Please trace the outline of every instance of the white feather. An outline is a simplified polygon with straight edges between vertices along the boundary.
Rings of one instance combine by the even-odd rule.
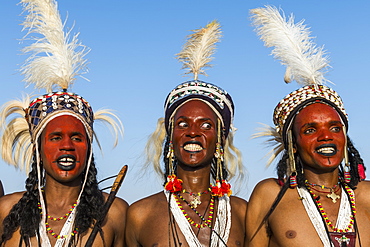
[[[86,72],[87,61],[84,57],[89,52],[89,48],[81,44],[78,39],[78,33],[71,37],[71,30],[65,33],[63,32],[64,27],[57,9],[57,4],[55,0],[22,0],[23,8],[29,13],[23,23],[24,29],[28,30],[26,37],[32,35],[31,40],[36,41],[29,46],[24,48],[22,52],[32,53],[20,70],[25,76],[25,81],[27,85],[34,84],[37,89],[45,88],[49,93],[58,88],[64,89],[68,89],[78,75]]]
[[[279,10],[275,7],[271,6],[265,6],[265,8],[257,8],[251,10],[252,18],[258,34],[267,47],[274,47],[272,53],[276,59],[280,60],[282,64],[287,65],[287,72],[285,76],[285,81],[289,82],[293,80],[300,84],[306,85],[313,84],[323,84],[329,81],[324,78],[326,71],[329,66],[326,54],[322,47],[317,47],[312,41],[309,28],[305,25],[303,20],[295,24],[294,21],[294,17],[292,14],[287,21],[284,13],[280,14]]]
[[[268,152],[264,157],[268,157],[267,165],[265,166],[270,166],[270,165],[275,159],[284,149],[283,141],[281,136],[276,130],[276,129],[270,126],[261,123],[262,127],[258,128],[257,130],[258,132],[253,134],[251,138],[270,137],[265,142],[266,145],[274,148]]]
[[[198,75],[201,74],[207,76],[203,68],[213,66],[209,64],[213,59],[212,55],[214,54],[216,48],[215,44],[220,41],[221,35],[220,25],[217,21],[213,21],[204,28],[193,30],[193,33],[188,36],[188,39],[183,48],[181,52],[177,54],[177,59],[183,63],[183,69],[189,70],[184,74],[194,74],[194,80],[198,80]]]

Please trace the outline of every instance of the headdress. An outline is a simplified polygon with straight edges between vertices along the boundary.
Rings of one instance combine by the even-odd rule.
[[[214,20],[204,28],[193,30],[193,33],[188,36],[188,39],[181,52],[177,54],[177,59],[183,63],[183,69],[189,70],[185,74],[194,74],[194,80],[180,84],[169,93],[165,102],[165,124],[167,132],[169,132],[169,122],[178,108],[191,99],[196,99],[201,100],[208,104],[222,121],[222,123],[227,135],[232,124],[234,109],[232,98],[225,90],[215,85],[198,80],[198,75],[202,74],[207,75],[203,68],[213,66],[209,64],[213,58],[211,57],[214,53],[216,48],[216,44],[219,40],[221,36],[220,24]]]
[[[273,161],[282,150],[287,149],[290,157],[289,162],[290,166],[287,172],[287,176],[291,176],[292,187],[295,185],[295,178],[296,170],[293,157],[293,149],[291,128],[294,118],[299,111],[309,104],[319,102],[327,104],[333,107],[339,114],[346,129],[348,129],[348,119],[340,96],[332,89],[323,84],[328,81],[324,77],[327,68],[329,67],[328,60],[322,47],[317,47],[312,41],[309,28],[302,22],[294,23],[294,18],[292,14],[287,21],[284,14],[280,14],[279,10],[272,6],[265,6],[265,8],[259,8],[251,10],[253,20],[253,24],[257,27],[257,32],[261,37],[267,47],[274,47],[272,53],[276,59],[280,60],[283,65],[287,66],[284,79],[287,84],[293,80],[304,86],[289,94],[283,99],[279,103],[275,108],[273,118],[275,127],[266,129],[262,132],[255,135],[256,137],[261,136],[273,136],[269,141],[276,145],[270,158],[269,163]]]
[[[194,75],[194,79],[183,83],[174,88],[168,95],[165,101],[164,107],[165,111],[165,116],[164,120],[158,122],[156,134],[151,139],[156,140],[160,139],[163,141],[164,137],[163,132],[159,131],[160,125],[164,123],[165,131],[170,138],[169,148],[167,154],[169,161],[169,170],[170,174],[168,178],[168,182],[166,188],[175,187],[179,184],[177,180],[174,180],[175,176],[172,166],[173,156],[172,142],[173,118],[177,110],[186,103],[192,100],[199,100],[207,104],[215,113],[219,120],[219,135],[223,137],[220,142],[225,138],[227,143],[221,143],[218,149],[219,154],[219,158],[223,160],[224,150],[228,158],[232,159],[231,155],[226,149],[231,148],[239,157],[239,152],[232,144],[233,133],[229,133],[234,130],[232,123],[233,122],[234,108],[233,102],[231,96],[224,90],[216,85],[199,80],[197,75],[201,74],[206,75],[203,68],[212,66],[208,63],[214,58],[210,57],[214,54],[215,49],[215,45],[219,40],[221,36],[220,24],[215,20],[203,28],[195,30],[189,36],[181,52],[177,54],[177,59],[183,63],[183,68],[188,70],[186,74],[190,73]],[[159,158],[156,158],[155,165],[157,171],[162,173],[159,167]],[[235,168],[230,168],[231,175],[235,175]],[[220,187],[221,186],[223,178],[217,178]],[[241,163],[238,159],[239,167],[240,168]],[[161,144],[159,140],[157,146]],[[150,150],[149,145],[146,150]],[[225,185],[229,185],[224,181]]]
[[[41,191],[42,181],[41,176],[39,146],[38,140],[46,125],[53,119],[59,116],[68,115],[75,117],[83,123],[91,145],[94,136],[93,125],[94,120],[102,120],[112,127],[115,133],[117,144],[118,132],[122,133],[122,124],[116,115],[107,110],[101,110],[95,113],[87,101],[79,95],[68,91],[77,76],[85,72],[87,61],[84,57],[90,50],[78,41],[78,34],[71,36],[71,30],[66,33],[63,32],[64,27],[57,9],[57,4],[55,0],[21,0],[24,10],[28,12],[23,25],[27,32],[26,36],[32,34],[34,43],[22,50],[26,53],[32,53],[21,70],[25,77],[25,81],[28,85],[34,84],[36,89],[45,89],[48,93],[36,98],[29,103],[31,96],[27,95],[22,101],[14,100],[4,105],[0,115],[0,123],[3,131],[1,149],[4,161],[21,169],[29,170],[34,148],[36,157],[40,199],[42,211],[45,212],[45,205]],[[46,214],[44,213],[40,225],[40,231],[42,242],[46,245],[48,241],[44,224]],[[87,170],[89,169],[92,159],[92,147],[88,155]],[[72,216],[72,224],[63,228],[66,233],[71,232],[74,219]],[[81,192],[82,193],[86,180],[86,175]],[[7,119],[16,114],[8,123]],[[71,212],[70,216],[75,215]]]

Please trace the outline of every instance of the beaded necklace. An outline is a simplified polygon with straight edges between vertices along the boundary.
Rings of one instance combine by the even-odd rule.
[[[64,215],[60,217],[53,217],[47,214],[46,215],[47,218],[54,221],[59,221],[67,218],[73,210],[77,205],[77,200],[72,206],[70,210]],[[41,211],[41,204],[39,201],[38,206],[38,207]],[[42,215],[42,212],[41,213]]]
[[[54,238],[59,239],[63,239],[68,237],[69,235],[69,234],[65,235],[60,235],[54,232],[47,222],[45,222],[45,226],[46,226],[47,233],[51,234]],[[73,236],[78,233],[78,228],[76,227],[70,234],[72,236]]]
[[[71,213],[76,206],[78,201],[76,201],[72,206],[70,210],[63,216],[59,217],[55,217],[49,216],[47,213],[46,216],[47,218],[54,221],[59,221],[67,218]],[[68,237],[69,235],[69,234],[65,235],[60,235],[54,232],[50,226],[48,222],[45,222],[46,229],[47,233],[52,234],[50,235],[57,239],[63,239]],[[76,227],[70,234],[72,236],[73,236],[78,233],[78,228]],[[41,215],[43,214],[41,204],[42,203],[38,202],[38,208],[40,209],[40,213]]]
[[[179,208],[180,209],[187,220],[191,225],[196,227],[199,228],[209,227],[211,228],[214,211],[214,198],[212,195],[210,202],[210,208],[209,212],[208,219],[206,220],[203,215],[202,215],[189,203],[180,195],[178,194],[174,194],[174,197],[177,204]],[[194,221],[186,212],[183,208],[179,200],[179,198],[185,202],[200,218],[203,222],[204,223],[199,224]]]
[[[334,227],[333,223],[329,219],[319,199],[319,196],[315,195],[309,186],[307,186],[307,188],[309,192],[312,196],[319,210],[322,217],[328,226],[335,232],[344,233],[342,232],[347,232],[353,228],[354,222],[354,218],[356,214],[356,209],[354,195],[353,191],[345,184],[344,183],[344,188],[347,192],[349,196],[352,214],[351,214],[349,223],[347,227],[343,229],[339,229],[335,227]]]
[[[191,192],[189,192],[184,189],[180,192],[185,193],[186,193],[193,197],[192,201],[189,203],[193,206],[191,207],[197,208],[197,206],[201,204],[201,199],[200,201],[201,195],[209,193],[211,190],[211,188],[208,188],[208,189],[202,192],[197,193]]]
[[[338,184],[337,184],[332,187],[327,187],[323,185],[313,184],[315,183],[309,183],[308,180],[305,180],[305,183],[307,187],[311,187],[309,188],[318,192],[325,193],[327,193],[326,197],[331,199],[333,203],[336,203],[339,198],[340,200],[340,195],[337,195],[336,192],[338,192],[339,188]],[[330,191],[331,192],[321,191],[314,189],[315,186],[320,187],[322,189],[329,189]]]

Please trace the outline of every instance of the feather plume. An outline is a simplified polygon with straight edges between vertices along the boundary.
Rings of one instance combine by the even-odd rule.
[[[9,102],[4,105],[0,112],[0,123],[2,135],[0,146],[1,151],[3,160],[9,164],[13,165],[19,169],[24,170],[28,173],[32,159],[33,146],[31,140],[28,123],[24,117],[24,109],[27,108],[30,100],[30,96],[26,95],[23,100],[14,100]],[[16,116],[11,119],[7,120],[7,119],[14,114]]]
[[[118,143],[118,136],[123,136],[124,127],[121,121],[118,117],[118,116],[114,114],[111,110],[106,109],[99,110],[94,113],[94,121],[99,121],[104,123],[107,127],[111,128],[112,135],[115,137],[114,148]],[[97,142],[100,149],[101,149],[101,147],[95,132],[94,133],[95,139]]]
[[[276,130],[276,129],[268,125],[264,124],[261,123],[262,127],[258,128],[258,132],[253,134],[251,138],[268,137],[270,138],[265,141],[266,146],[271,146],[274,148],[268,152],[268,153],[264,156],[269,158],[268,159],[266,166],[270,166],[273,161],[284,149],[283,141],[281,136]]]
[[[191,30],[194,32],[188,36],[188,39],[180,53],[176,54],[178,60],[183,63],[182,69],[187,69],[188,71],[184,74],[194,74],[194,80],[198,80],[198,75],[201,74],[207,76],[203,68],[213,66],[209,64],[213,59],[212,55],[214,54],[216,48],[215,44],[219,42],[221,35],[220,25],[217,21],[213,21],[204,28],[202,28],[195,30]]]
[[[323,77],[329,67],[328,58],[323,48],[315,45],[312,41],[311,33],[308,27],[306,27],[303,20],[295,24],[294,21],[294,16],[291,14],[287,21],[284,13],[280,14],[279,10],[275,7],[271,6],[265,6],[265,8],[257,8],[250,11],[252,15],[253,23],[259,36],[264,42],[266,47],[274,47],[272,54],[274,58],[280,60],[283,65],[287,66],[287,70],[284,78],[287,83],[293,80],[302,85],[317,84],[323,84],[329,81]]]
[[[65,90],[70,87],[77,76],[86,73],[87,60],[83,57],[91,50],[79,42],[78,38],[79,32],[71,37],[71,30],[65,33],[63,32],[64,24],[61,20],[59,13],[57,9],[57,4],[55,0],[22,0],[23,7],[28,13],[23,23],[24,29],[29,30],[25,36],[33,35],[30,39],[36,41],[29,46],[24,48],[23,52],[31,54],[21,69],[22,74],[25,75],[25,81],[27,85],[34,84],[36,89],[46,89],[48,93],[60,88]]]

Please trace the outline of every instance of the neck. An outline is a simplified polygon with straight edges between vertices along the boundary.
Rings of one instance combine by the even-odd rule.
[[[338,184],[339,179],[338,178],[339,171],[337,167],[334,171],[322,173],[318,173],[309,169],[304,169],[304,173],[306,180],[310,183],[312,183],[325,186],[328,187],[332,187]]]
[[[60,206],[61,207],[64,205],[71,205],[76,202],[77,199],[81,189],[81,182],[77,183],[70,183],[66,184],[60,183],[51,178],[47,176],[46,175],[46,180],[44,190],[44,196],[47,203],[49,205],[51,204]]]
[[[189,170],[184,170],[179,164],[177,171],[177,177],[183,180],[183,189],[184,189],[189,192],[198,193],[205,191],[210,187],[210,173],[211,165],[199,169]]]

